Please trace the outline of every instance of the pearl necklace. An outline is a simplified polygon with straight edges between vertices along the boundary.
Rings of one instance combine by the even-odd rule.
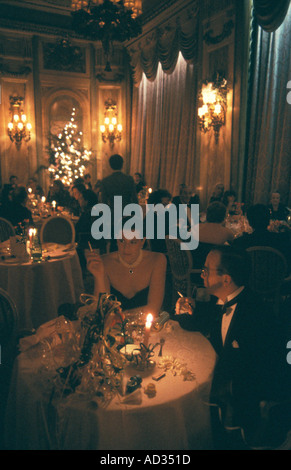
[[[143,252],[144,251],[140,250],[140,253],[138,257],[134,263],[130,264],[126,263],[118,253],[118,256],[119,260],[122,265],[129,269],[129,274],[133,274],[134,273],[133,268],[137,267],[141,262],[143,258]]]

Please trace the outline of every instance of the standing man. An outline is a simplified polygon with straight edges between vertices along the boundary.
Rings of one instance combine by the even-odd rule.
[[[196,302],[192,299],[180,298],[177,303],[175,319],[180,323],[181,327],[189,330],[202,332],[209,339],[215,350],[218,357],[213,376],[211,395],[211,402],[217,404],[221,409],[224,423],[231,416],[228,426],[241,426],[247,433],[254,433],[259,419],[259,406],[261,401],[272,398],[270,385],[277,381],[273,371],[277,372],[276,368],[269,369],[273,366],[273,352],[276,347],[275,342],[276,336],[275,327],[272,317],[260,300],[247,288],[247,283],[249,268],[247,255],[227,246],[218,246],[211,250],[207,256],[201,275],[204,281],[204,285],[211,297],[210,302]]]
[[[109,159],[109,163],[112,170],[112,174],[104,178],[101,182],[101,199],[102,203],[108,204],[113,210],[114,196],[122,196],[122,207],[130,203],[134,203],[138,204],[138,199],[136,194],[135,185],[133,177],[122,172],[123,164],[123,157],[117,154],[113,154]]]
[[[111,210],[111,251],[117,251],[117,245],[114,236],[114,196],[122,196],[122,212],[126,205],[133,203],[138,204],[138,200],[133,177],[122,172],[123,164],[123,157],[118,154],[114,154],[109,159],[109,163],[113,173],[102,180],[100,185],[101,201],[103,204],[107,204]]]

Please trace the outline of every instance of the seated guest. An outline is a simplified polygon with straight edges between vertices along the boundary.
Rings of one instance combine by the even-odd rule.
[[[69,192],[67,189],[65,189],[64,185],[61,180],[54,180],[52,185],[49,190],[47,198],[47,202],[51,203],[52,201],[56,201],[57,206],[62,206],[60,207],[68,208],[70,207],[71,199]]]
[[[190,210],[191,208],[191,204],[199,204],[199,197],[196,193],[194,196],[190,188],[184,184],[180,184],[180,191],[179,196],[175,196],[172,201],[172,205],[173,204],[177,207],[177,211],[180,204],[186,204],[187,206],[187,230],[191,230],[191,214]]]
[[[27,221],[27,224],[34,225],[31,212],[26,206],[27,201],[28,197],[26,190],[24,187],[19,186],[14,190],[12,199],[6,206],[2,206],[1,210],[0,215],[10,221],[14,227]]]
[[[225,205],[220,202],[213,202],[207,207],[206,216],[206,222],[199,224],[199,242],[205,243],[209,243],[218,245],[222,245],[227,242],[231,244],[234,239],[234,233],[229,229],[223,226],[223,222],[225,221],[226,211]]]
[[[85,184],[78,179],[78,181],[76,180],[72,187],[70,191],[71,195],[71,200],[70,207],[71,213],[72,211],[75,216],[80,216],[81,214],[82,209],[81,209],[84,204],[84,199],[83,195],[86,191],[86,189]]]
[[[193,260],[193,268],[199,269],[203,266],[206,256],[213,247],[215,245],[231,244],[234,239],[234,235],[231,230],[223,225],[226,215],[226,209],[225,205],[217,201],[212,203],[207,207],[206,216],[206,221],[199,224],[199,243],[197,248],[191,252]],[[198,286],[201,282],[199,275],[192,275],[193,279],[195,279]]]
[[[187,206],[193,204],[199,204],[200,200],[199,201],[199,196],[196,194],[193,195],[193,193],[190,188],[186,185],[185,184],[181,184],[180,186],[180,190],[179,195],[174,197],[172,201],[172,203],[176,205],[183,204],[187,204]]]
[[[91,211],[93,206],[98,203],[98,198],[94,191],[90,190],[86,190],[82,192],[82,197],[79,197],[80,209],[81,209],[80,216],[75,226],[75,238],[78,245],[77,250],[79,257],[81,266],[84,270],[86,266],[86,262],[84,254],[84,250],[90,248],[88,243],[90,241],[91,247],[99,249],[101,253],[104,253],[106,248],[106,244],[104,239],[100,240],[96,240],[92,237],[91,232],[91,228],[93,223],[96,218],[91,216]]]
[[[165,208],[171,202],[172,196],[167,190],[163,189],[159,189],[157,190],[152,192],[149,196],[148,200],[148,204],[152,204],[154,205],[158,204],[162,204]]]
[[[30,187],[33,195],[41,197],[44,196],[44,192],[41,186],[37,183],[37,179],[33,177],[32,177],[28,179],[27,187],[26,185],[27,191]]]
[[[150,194],[148,201],[148,213],[150,213],[152,209],[149,209],[150,205],[154,206],[158,204],[162,204],[165,208],[171,203],[172,196],[167,190],[163,189],[158,189]],[[154,213],[154,235],[150,242],[151,250],[157,252],[166,253],[167,249],[166,247],[165,238],[158,238],[157,234],[158,230],[157,222],[158,218],[156,213]],[[165,212],[165,235],[169,234],[168,233],[168,227],[169,223],[168,218],[168,212]]]
[[[86,188],[84,184],[79,182],[78,183],[74,183],[71,189],[71,191],[73,198],[79,202],[80,208],[82,205],[84,200],[83,195],[86,191]]]
[[[227,414],[231,413],[232,420],[230,425],[243,427],[247,434],[257,431],[255,427],[259,419],[259,404],[261,400],[267,400],[274,397],[274,392],[272,385],[276,379],[276,365],[273,361],[272,357],[273,350],[278,346],[273,341],[274,335],[272,315],[266,309],[260,300],[246,287],[249,273],[249,263],[245,252],[237,251],[227,245],[213,248],[208,254],[201,276],[211,300],[207,302],[201,302],[186,298],[179,299],[176,305],[176,315],[172,318],[178,321],[182,328],[192,331],[200,331],[209,339],[218,356],[213,378],[210,401],[219,405],[222,411],[222,419]]]
[[[81,213],[80,217],[75,226],[76,230],[76,234],[79,232],[86,232],[91,233],[91,229],[93,218],[92,220],[91,211],[93,206],[98,203],[98,199],[96,194],[91,190],[86,190],[82,193],[82,197],[79,198],[79,201],[81,209]]]
[[[222,202],[226,207],[226,216],[228,216],[228,214],[233,215],[235,212],[236,208],[235,203],[237,199],[236,193],[232,190],[227,190],[229,191],[225,191],[223,197]]]
[[[136,193],[137,195],[146,185],[146,183],[141,173],[136,172],[135,174],[134,172],[134,177],[133,175],[135,185]]]
[[[1,205],[3,208],[7,206],[8,204],[12,202],[14,192],[15,188],[14,188],[9,184],[5,184],[2,190],[1,195]]]
[[[287,221],[287,217],[289,213],[287,207],[283,205],[280,201],[281,197],[279,192],[277,191],[276,191],[272,193],[270,203],[268,206],[268,208],[270,212],[270,220],[274,220]]]
[[[87,259],[87,269],[93,274],[95,286],[94,294],[98,299],[99,293],[111,293],[115,295],[118,301],[120,301],[122,309],[128,313],[133,312],[137,309],[143,311],[145,314],[152,313],[154,317],[158,315],[163,304],[164,296],[166,265],[166,257],[161,253],[150,252],[142,249],[146,238],[132,238],[123,230],[121,239],[117,239],[117,243],[118,251],[100,256],[95,253],[89,253]]]
[[[1,192],[1,204],[4,205],[5,205],[13,200],[12,199],[14,191],[18,186],[18,177],[14,175],[11,175],[9,179],[9,183],[4,184],[3,188]]]
[[[15,189],[18,187],[18,177],[15,175],[11,175],[9,179],[9,183],[12,188]]]
[[[86,188],[87,189],[91,189],[92,191],[91,177],[92,176],[88,173],[84,175],[84,184]]]
[[[261,204],[257,204],[249,207],[247,211],[247,217],[249,224],[254,231],[251,233],[245,233],[240,237],[236,238],[233,243],[233,246],[239,249],[246,249],[253,246],[268,246],[279,250],[285,257],[289,268],[289,272],[291,272],[291,244],[287,233],[277,233],[268,231],[268,227],[270,220],[270,212],[267,206]]]
[[[217,183],[210,198],[209,203],[209,204],[212,202],[218,202],[216,201],[222,202],[224,193],[224,185],[221,183]]]

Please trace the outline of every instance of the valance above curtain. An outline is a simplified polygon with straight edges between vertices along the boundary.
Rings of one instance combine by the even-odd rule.
[[[195,63],[197,58],[198,48],[198,11],[195,7],[194,9],[180,12],[180,15],[172,18],[162,25],[146,34],[137,41],[131,44],[127,49],[130,56],[130,61],[133,74],[133,82],[135,86],[138,86],[142,78],[143,72],[149,81],[154,81],[157,75],[158,67],[160,62],[164,73],[170,74],[175,70],[180,51],[187,63]]]
[[[254,12],[257,23],[267,32],[274,32],[283,22],[289,8],[290,0],[253,0]]]

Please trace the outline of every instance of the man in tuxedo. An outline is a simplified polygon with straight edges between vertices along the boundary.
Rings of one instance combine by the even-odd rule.
[[[259,417],[259,404],[261,400],[271,398],[270,384],[275,380],[274,376],[270,377],[270,368],[274,360],[272,354],[276,346],[273,340],[275,336],[272,317],[263,304],[246,286],[249,269],[248,259],[246,253],[237,251],[228,246],[217,246],[212,249],[207,256],[201,275],[211,300],[207,302],[196,302],[192,299],[180,298],[177,303],[174,319],[179,322],[182,328],[193,331],[200,331],[209,339],[217,354],[217,361],[213,376],[211,395],[211,402],[217,404],[222,410],[223,419],[230,415],[232,420],[228,423],[232,426],[240,426],[249,432],[253,431]]]

